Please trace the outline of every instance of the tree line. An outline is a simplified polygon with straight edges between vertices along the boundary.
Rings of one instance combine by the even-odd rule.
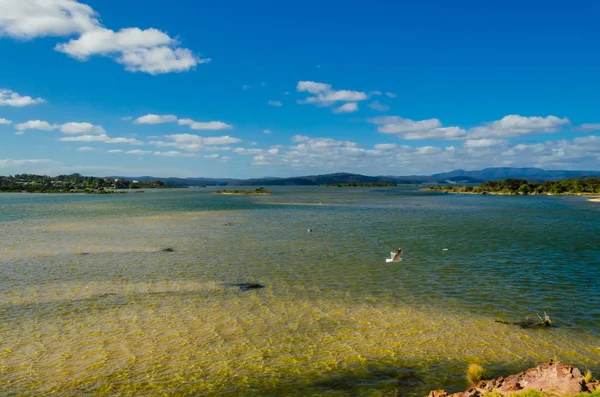
[[[487,181],[475,186],[436,186],[428,189],[448,192],[463,193],[486,194],[490,193],[494,194],[525,195],[546,195],[551,194],[555,195],[568,194],[600,194],[600,178],[586,178],[581,180],[569,179],[554,181],[547,181],[539,183],[528,182],[526,179],[510,179]]]
[[[161,181],[154,180],[150,181],[140,181],[121,178],[107,178],[84,176],[78,173],[66,175],[61,175],[54,177],[31,174],[19,174],[7,176],[0,176],[0,192],[16,192],[49,193],[84,192],[108,192],[121,189],[162,188],[168,187]]]

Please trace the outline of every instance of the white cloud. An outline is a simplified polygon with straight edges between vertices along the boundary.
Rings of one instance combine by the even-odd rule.
[[[71,142],[105,142],[109,139],[110,139],[107,135],[103,134],[99,134],[101,135],[84,135],[72,136],[64,137],[59,139],[60,141]]]
[[[122,153],[125,151],[121,149],[112,149],[107,151],[110,153]]]
[[[391,150],[396,148],[398,146],[395,144],[377,144],[373,147],[377,150]]]
[[[126,154],[139,155],[143,156],[144,155],[152,154],[152,151],[146,151],[137,149],[135,150],[130,150],[125,152]]]
[[[474,148],[486,148],[496,146],[503,145],[506,143],[504,140],[490,139],[467,139],[464,144],[465,147]]]
[[[95,149],[91,147],[87,146],[83,146],[85,147],[81,147],[76,150],[78,151],[94,151]]]
[[[298,101],[299,104],[315,104],[318,106],[329,106],[337,102],[355,102],[364,100],[368,98],[368,96],[365,92],[346,90],[333,90],[331,85],[312,81],[299,81],[296,88],[298,92],[307,92],[314,95],[302,100]]]
[[[259,154],[263,152],[263,149],[250,149],[239,147],[232,149],[232,153],[239,154],[250,155],[254,155]]]
[[[283,106],[281,102],[280,101],[270,100],[269,99],[268,104],[275,107],[279,107]]]
[[[29,39],[47,36],[62,36],[80,33],[100,27],[96,12],[91,7],[73,0],[22,0],[18,1],[4,0],[0,2],[0,33],[20,39]]]
[[[155,75],[160,73],[179,72],[192,69],[198,64],[209,62],[209,59],[201,59],[186,48],[180,48],[177,40],[156,29],[125,28],[115,31],[103,27],[96,12],[89,6],[73,0],[38,0],[16,1],[2,0],[0,4],[0,34],[21,39],[32,39],[38,37],[79,35],[67,42],[56,44],[55,50],[65,53],[81,61],[95,55],[109,56],[125,66],[126,70],[134,72],[140,71]]]
[[[58,164],[58,162],[50,159],[0,159],[0,168],[12,166],[22,166],[26,165],[45,164]]]
[[[368,106],[372,109],[378,111],[384,112],[389,110],[390,107],[381,103],[377,101],[372,101]]]
[[[0,106],[22,107],[30,105],[40,104],[45,102],[45,100],[41,98],[33,98],[29,96],[23,96],[11,90],[7,89],[0,89]],[[1,18],[1,8],[0,8],[0,16]],[[0,6],[1,7],[1,3],[0,1]]]
[[[134,138],[117,137],[115,138],[109,138],[103,142],[113,144],[118,144],[122,143],[134,145],[141,145],[144,143]]]
[[[15,124],[15,128],[19,131],[23,131],[28,129],[32,129],[46,131],[50,131],[59,128],[59,126],[55,124],[50,125],[47,121],[35,120],[31,120],[24,123]]]
[[[397,116],[380,116],[367,120],[371,123],[379,125],[378,131],[387,134],[393,134],[407,140],[436,139],[446,140],[455,139],[463,139],[466,135],[466,131],[458,127],[442,127],[441,122],[437,119],[430,119],[415,121]]]
[[[210,155],[205,155],[203,156],[204,158],[215,159],[219,158],[219,154],[208,154]]]
[[[111,144],[118,144],[122,143],[134,145],[140,145],[144,143],[136,139],[132,138],[119,137],[113,138],[110,137],[105,134],[100,134],[96,135],[83,135],[63,137],[58,140],[68,142],[101,142]]]
[[[12,123],[12,121],[4,118],[0,118],[0,125],[8,125]]]
[[[177,117],[174,115],[164,115],[148,114],[143,116],[138,117],[134,122],[136,124],[157,124],[164,123],[173,122],[177,121]]]
[[[241,139],[229,136],[213,137],[203,137],[191,134],[175,134],[171,135],[164,136],[171,141],[151,141],[150,144],[160,147],[174,147],[183,150],[193,152],[211,150],[228,150],[231,148],[222,146],[228,144],[239,143]]]
[[[157,151],[153,153],[153,155],[163,157],[187,157],[185,158],[195,157],[195,154],[191,153],[184,153],[177,151],[173,151],[159,152]]]
[[[272,131],[268,129],[264,129],[266,130],[263,130],[263,133],[268,135],[272,133]]]
[[[386,92],[386,96],[390,97],[388,98],[393,98],[397,97],[397,95],[391,92]]]
[[[583,132],[600,131],[600,123],[590,123],[586,124],[582,124],[574,128],[574,130],[579,132]]]
[[[558,132],[560,127],[571,123],[567,118],[560,118],[551,115],[546,117],[526,117],[518,115],[508,115],[499,120],[488,123],[482,126],[473,128],[469,131],[472,138],[491,138],[498,137],[502,138],[515,137],[532,134],[549,133],[553,133]]]
[[[85,122],[69,122],[60,126],[61,133],[70,134],[104,134],[107,132],[100,126]]]
[[[251,88],[251,86],[246,84],[245,84],[242,86],[243,90],[247,90]]]
[[[310,81],[299,81],[297,85],[297,91],[302,92],[307,92],[315,94],[322,92],[331,91],[331,85],[327,84]]]
[[[234,127],[226,123],[220,121],[200,122],[195,121],[191,119],[179,119],[178,122],[179,125],[189,125],[191,129],[196,130],[218,130],[231,129]]]
[[[357,111],[358,111],[358,104],[354,102],[350,102],[333,109],[333,113],[339,114],[344,113],[351,113]]]

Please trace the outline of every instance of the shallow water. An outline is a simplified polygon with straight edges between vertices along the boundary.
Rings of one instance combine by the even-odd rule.
[[[0,389],[9,395],[240,395],[328,395],[423,395],[432,388],[464,389],[464,371],[469,362],[480,363],[493,375],[504,374],[553,358],[600,372],[600,240],[600,206],[578,197],[521,197],[444,195],[409,189],[343,189],[275,187],[269,196],[225,196],[212,194],[212,189],[191,189],[108,196],[0,194]],[[557,327],[535,331],[494,322],[498,319],[519,321],[546,311]],[[405,251],[402,263],[384,263],[390,252],[400,246]],[[227,283],[258,282],[267,287],[245,292]],[[175,252],[156,252],[165,247],[175,247]]]

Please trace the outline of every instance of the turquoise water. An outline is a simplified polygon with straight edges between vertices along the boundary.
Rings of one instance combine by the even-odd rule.
[[[405,188],[390,189],[280,188],[265,196],[226,196],[213,194],[211,189],[170,190],[110,196],[0,194],[0,389],[17,395],[276,395],[423,395],[432,388],[464,389],[464,371],[470,362],[481,364],[494,376],[554,358],[600,373],[600,345],[600,205],[579,197],[527,197],[446,195]],[[494,322],[498,319],[516,321],[545,312],[550,315],[556,327],[534,331]],[[266,288],[244,292],[226,283],[259,282]],[[384,263],[395,248],[404,248],[402,263]],[[165,247],[174,247],[174,253],[156,252]]]

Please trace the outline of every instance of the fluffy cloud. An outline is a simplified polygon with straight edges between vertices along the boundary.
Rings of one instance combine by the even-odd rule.
[[[139,124],[159,124],[164,123],[173,122],[177,121],[177,117],[174,115],[164,115],[149,114],[142,116],[135,119],[134,123]]]
[[[378,125],[378,131],[382,133],[396,135],[404,139],[409,140],[436,139],[442,140],[461,139],[465,137],[467,133],[464,129],[457,127],[442,127],[441,122],[437,119],[430,119],[415,121],[397,116],[381,116],[367,120],[371,123]]]
[[[597,169],[598,160],[600,157],[600,137],[596,136],[589,136],[585,137],[578,137],[572,140],[561,140],[549,141],[532,144],[519,144],[503,152],[502,155],[519,166],[528,165],[545,168],[578,169]]]
[[[12,123],[13,122],[9,120],[4,118],[0,118],[0,125],[8,125]]]
[[[31,120],[23,123],[16,124],[15,127],[18,131],[22,131],[30,129],[40,130],[45,131],[49,131],[54,130],[61,127],[53,123],[52,125],[46,121],[36,120]]]
[[[179,125],[189,125],[191,129],[196,130],[220,130],[231,129],[234,127],[226,123],[220,121],[200,122],[195,121],[191,119],[179,119],[178,122]]]
[[[560,127],[570,124],[570,121],[566,118],[560,118],[551,115],[546,117],[526,117],[518,115],[508,115],[499,120],[488,123],[482,126],[471,129],[470,133],[473,138],[492,138],[497,137],[504,138],[543,133],[553,133],[558,132]]]
[[[287,168],[304,170],[294,172],[333,172],[341,169],[351,172],[377,173],[402,175],[425,174],[454,169],[478,169],[493,166],[534,167],[572,169],[596,169],[600,155],[600,136],[579,137],[572,140],[564,140],[541,142],[530,144],[512,144],[500,139],[466,139],[464,145],[452,146],[429,145],[417,147],[387,143],[375,144],[372,149],[350,141],[343,141],[330,138],[313,138],[301,135],[293,136],[291,145],[266,148],[254,155],[252,165],[263,167],[275,167],[279,170]]]
[[[393,98],[397,97],[397,95],[391,92],[386,92],[386,96],[390,97],[388,98]]]
[[[213,137],[203,137],[192,134],[174,134],[164,136],[170,141],[150,141],[150,144],[160,147],[174,147],[186,151],[193,152],[209,150],[229,150],[229,147],[225,147],[221,145],[240,143],[241,139],[229,136]]]
[[[270,100],[269,99],[268,103],[270,106],[279,107],[283,106],[281,102],[280,101]]]
[[[109,56],[125,66],[126,70],[134,72],[145,72],[153,75],[157,74],[190,70],[198,64],[209,62],[209,59],[201,59],[188,49],[180,48],[177,40],[156,29],[125,28],[115,31],[102,26],[95,11],[90,7],[75,0],[40,0],[12,1],[2,0],[0,4],[0,34],[20,39],[30,39],[47,36],[79,36],[64,43],[60,43],[55,46],[56,51],[65,53],[78,60],[84,60],[94,55]]]
[[[70,134],[104,134],[107,132],[100,126],[85,122],[69,122],[60,126],[61,133]]]
[[[344,113],[352,113],[357,111],[358,109],[358,104],[355,102],[349,102],[332,110],[334,114],[335,113],[337,114]]]
[[[29,96],[23,96],[11,90],[7,89],[0,89],[0,106],[22,107],[30,105],[40,104],[45,102],[45,100],[41,98],[33,98]],[[0,10],[0,19],[1,17],[1,8]],[[2,3],[0,0],[0,7]]]
[[[32,120],[22,123],[16,124],[15,127],[18,131],[22,132],[29,129],[45,131],[50,131],[60,129],[60,131],[66,134],[106,134],[106,131],[100,126],[85,122],[68,122],[62,125],[52,124],[46,121],[38,120]]]
[[[465,141],[464,146],[470,148],[485,148],[503,145],[506,143],[504,140],[490,139],[469,139]]]
[[[91,147],[87,146],[83,146],[85,147],[81,147],[76,150],[78,151],[94,151],[95,149]]]
[[[304,100],[297,101],[300,104],[314,104],[318,106],[330,106],[337,102],[349,102],[349,103],[361,101],[367,99],[368,95],[364,92],[347,90],[333,90],[331,85],[312,81],[299,81],[296,88],[298,92],[307,92],[313,95],[308,97]],[[337,108],[340,109],[343,105]]]

